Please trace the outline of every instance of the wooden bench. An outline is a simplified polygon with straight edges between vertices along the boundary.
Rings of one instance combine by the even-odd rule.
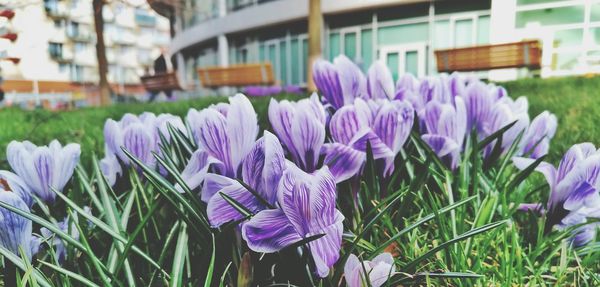
[[[180,84],[177,76],[175,72],[171,72],[162,74],[143,76],[141,77],[141,81],[144,88],[149,92],[157,92],[167,90],[183,90],[183,88]]]
[[[469,71],[479,71],[506,68],[520,68],[524,67],[532,70],[541,69],[541,60],[542,54],[541,43],[536,40],[528,40],[519,42],[491,45],[486,45],[470,47],[440,50],[435,51],[438,72]]]
[[[203,86],[209,88],[214,88],[226,86],[232,86],[236,87],[254,85],[273,85],[275,80],[271,63],[246,64],[240,64],[227,67],[208,67],[198,69],[199,78]]]

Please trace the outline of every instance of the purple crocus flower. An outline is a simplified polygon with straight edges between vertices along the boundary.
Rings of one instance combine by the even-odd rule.
[[[193,189],[197,187],[204,181],[205,173],[210,165],[215,173],[230,178],[237,178],[243,160],[253,147],[258,133],[258,127],[257,116],[249,100],[242,94],[237,94],[236,96],[229,98],[229,104],[214,105],[200,111],[190,109],[187,116],[187,121],[195,141],[198,145],[198,150],[193,154],[184,171],[183,178],[187,185]]]
[[[353,253],[349,256],[344,267],[344,274],[346,281],[347,287],[367,287],[365,286],[379,287],[383,285],[390,277],[394,275],[395,271],[394,259],[390,253],[382,253],[370,261],[365,261],[361,262]]]
[[[271,98],[268,112],[271,125],[275,133],[284,145],[292,159],[300,168],[308,172],[313,172],[317,167],[318,162],[321,149],[325,140],[326,113],[316,94],[314,94],[308,99],[303,99],[297,102],[292,102],[285,100],[278,102]]]
[[[437,101],[433,101],[428,103],[425,110],[425,132],[422,136],[423,139],[442,160],[446,162],[451,169],[455,169],[458,165],[463,144],[464,139],[466,135],[466,114],[464,102],[461,97],[456,97],[454,105],[447,103],[441,103]]]
[[[317,60],[313,65],[313,79],[318,89],[324,96],[328,103],[332,105],[335,110],[347,104],[351,104],[355,98],[363,98],[367,97],[367,88],[366,79],[359,67],[344,55],[340,55],[334,59],[333,64],[324,60]]]
[[[0,170],[0,190],[11,191],[15,193],[26,203],[29,208],[34,204],[34,200],[32,196],[32,192],[30,188],[20,177],[13,173],[5,170]]]
[[[329,166],[332,172],[339,180],[346,179],[358,173],[364,163],[366,156],[367,141],[370,145],[375,159],[383,159],[385,163],[384,176],[389,175],[393,170],[394,159],[406,141],[412,128],[414,116],[414,110],[409,103],[402,101],[373,100],[365,101],[361,99],[356,99],[353,105],[347,105],[337,111],[332,117],[330,123],[330,132],[334,143],[324,145],[325,160],[324,164]]]
[[[29,187],[36,195],[46,202],[50,203],[54,202],[55,194],[51,189],[51,187],[61,192],[71,177],[80,157],[81,150],[79,144],[69,144],[63,147],[57,140],[53,140],[48,146],[36,146],[28,141],[21,142],[13,141],[7,146],[7,159],[12,169]]]
[[[308,243],[309,248],[315,263],[317,276],[326,278],[330,269],[339,258],[342,237],[344,217],[340,211],[336,209],[336,186],[334,178],[326,166],[312,174],[308,174],[290,164],[285,171],[278,186],[277,197],[278,209],[267,209],[260,212],[242,226],[242,235],[249,248],[257,252],[271,253],[276,252],[305,238],[322,234],[325,235]]]
[[[566,152],[557,169],[549,163],[543,162],[535,169],[544,175],[550,187],[550,196],[543,211],[546,215],[546,229],[554,227],[560,229],[586,222],[587,217],[600,218],[600,196],[596,188],[600,182],[600,152],[590,143],[575,144]],[[595,228],[580,228],[576,231],[574,244],[578,246],[590,242],[582,239],[591,238],[591,232],[595,233]],[[524,169],[532,163],[535,159],[516,157],[512,159],[517,168]],[[524,206],[530,208],[530,203]]]
[[[42,236],[46,241],[51,239],[50,243],[55,247],[55,253],[57,257],[58,262],[63,262],[67,257],[67,253],[66,244],[62,239],[58,237],[53,237],[55,234],[46,228],[41,228],[40,232]],[[70,235],[74,240],[79,240],[80,234],[75,224],[78,218],[76,213],[74,218],[65,217],[62,221],[58,222],[57,226],[61,231]],[[91,215],[91,208],[85,205],[84,210],[86,213]]]
[[[7,209],[0,207],[0,245],[18,256],[20,255],[20,247],[29,261],[32,257],[38,251],[40,242],[38,238],[32,236],[32,222],[29,220]],[[17,194],[13,192],[0,189],[0,202],[7,204],[24,211],[29,212],[29,208],[25,202]]]
[[[276,201],[276,194],[277,186],[282,175],[286,165],[282,146],[274,135],[265,130],[264,136],[257,141],[244,160],[241,167],[242,179],[244,183],[261,197],[260,199],[249,191],[244,186],[234,179],[215,174],[209,174],[206,178],[205,184],[202,193],[202,199],[207,202],[207,214],[211,225],[217,227],[225,223],[243,219],[242,214],[229,204],[221,194],[228,196],[241,204],[251,212],[255,213],[266,208],[265,204],[274,205]]]
[[[121,161],[126,166],[130,166],[130,161],[126,154],[122,151],[121,146],[130,152],[143,163],[152,168],[157,168],[157,163],[152,152],[160,153],[159,146],[161,133],[168,141],[170,138],[168,131],[168,123],[183,132],[187,132],[185,126],[180,118],[169,114],[161,114],[158,117],[152,113],[145,112],[138,116],[131,114],[125,114],[119,122],[109,119],[105,122],[104,130],[105,146],[105,158],[101,160],[100,164],[102,171],[110,185],[114,185],[118,177],[122,175]]]
[[[555,135],[557,127],[557,117],[546,110],[534,118],[523,138],[523,148],[520,154],[527,155],[532,158],[538,158],[548,153],[550,141]]]
[[[408,73],[400,75],[396,84],[396,90],[395,99],[400,100],[412,101],[417,98],[418,92],[418,88],[420,84],[419,80],[415,78],[412,74]]]
[[[466,89],[464,99],[467,112],[467,130],[470,131],[474,129],[481,131],[483,127],[489,120],[492,108],[496,100],[489,92],[488,86],[479,81],[469,83]]]
[[[371,66],[368,71],[367,76],[367,88],[370,99],[394,99],[396,95],[395,90],[392,74],[388,68],[384,63],[380,61],[375,61]]]
[[[503,97],[496,102],[492,107],[489,114],[489,117],[481,120],[481,128],[478,133],[479,138],[482,139],[501,129],[507,125],[516,121],[516,123],[503,134],[501,146],[502,152],[505,153],[513,144],[520,134],[526,130],[529,125],[529,116],[527,111],[528,107],[527,101],[525,97],[521,97],[516,100],[513,100],[508,97]],[[486,146],[484,153],[485,158],[491,153],[496,141],[495,141]],[[521,143],[518,143],[518,147],[521,147]]]

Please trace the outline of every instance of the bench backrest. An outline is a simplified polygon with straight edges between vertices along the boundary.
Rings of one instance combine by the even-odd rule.
[[[155,75],[142,76],[141,79],[142,84],[147,91],[152,92],[166,90],[183,90],[178,80],[177,76],[175,72],[166,73]]]
[[[211,88],[226,86],[238,86],[259,85],[273,85],[275,81],[271,63],[246,64],[240,64],[227,67],[208,67],[198,69],[199,77],[201,82],[204,87]]]
[[[539,69],[541,66],[541,57],[542,53],[540,41],[535,40],[526,41],[502,44],[477,46],[471,47],[440,50],[435,51],[437,63],[438,72],[469,71],[476,71],[506,68],[518,68],[525,67],[531,69]]]

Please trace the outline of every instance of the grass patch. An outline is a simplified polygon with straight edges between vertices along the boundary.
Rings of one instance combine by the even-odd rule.
[[[556,163],[572,144],[584,142],[591,142],[597,145],[600,141],[600,129],[596,128],[600,115],[600,77],[585,78],[581,77],[563,77],[565,78],[541,79],[525,79],[517,81],[502,83],[512,97],[527,96],[530,105],[529,112],[532,118],[547,109],[558,117],[558,126],[557,133],[551,144],[549,160]]]
[[[45,145],[53,139],[58,139],[61,143],[76,142],[82,144],[83,154],[83,162],[87,163],[94,152],[102,157],[104,146],[102,131],[105,120],[109,118],[119,119],[126,113],[140,114],[145,111],[156,113],[169,113],[184,117],[189,108],[201,109],[215,103],[225,101],[227,97],[208,97],[193,100],[165,103],[149,103],[127,104],[96,108],[87,108],[59,113],[42,110],[24,111],[14,108],[2,110],[0,116],[0,166],[5,167],[5,146],[12,140],[29,140],[38,145]],[[551,145],[549,160],[553,162],[559,161],[563,154],[572,144],[589,141],[598,144],[600,140],[600,129],[596,129],[596,124],[600,110],[600,77],[587,78],[577,77],[566,77],[550,79],[526,79],[502,83],[512,97],[526,96],[530,104],[530,114],[532,118],[543,111],[548,110],[557,115],[559,122],[558,131]],[[269,98],[252,98],[262,128],[268,127],[266,118]],[[299,96],[285,95],[277,98],[293,98]]]
[[[73,142],[81,144],[82,150],[82,162],[87,166],[93,154],[97,154],[101,158],[104,154],[103,126],[105,121],[110,118],[117,120],[127,113],[140,114],[144,112],[151,112],[156,114],[165,113],[170,113],[184,118],[190,108],[201,109],[215,103],[227,101],[227,97],[206,97],[191,100],[163,103],[141,103],[116,105],[108,107],[92,107],[63,112],[53,112],[45,110],[24,111],[17,108],[4,109],[0,111],[0,168],[7,168],[6,155],[6,147],[10,141],[15,140],[19,141],[28,140],[38,145],[45,145],[55,138],[64,144]],[[267,110],[270,97],[251,99],[258,115],[261,125],[267,122]],[[282,95],[277,98],[298,98],[298,96],[290,95]]]

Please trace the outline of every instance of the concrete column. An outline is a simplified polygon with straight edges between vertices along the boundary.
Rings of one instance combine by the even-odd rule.
[[[219,36],[218,37],[218,64],[225,67],[229,65],[229,61],[228,56],[229,58],[229,52],[228,41],[226,35],[221,35]]]
[[[519,41],[516,31],[516,14],[517,0],[492,0],[491,3],[490,27],[489,36],[491,44],[498,44]],[[489,71],[488,78],[493,81],[507,81],[516,79],[518,75],[518,69],[500,69]]]
[[[226,67],[229,66],[229,52],[227,36],[225,35],[219,35],[217,41],[218,39],[218,49],[217,53],[218,59],[218,65],[222,67]],[[219,89],[218,88],[217,94],[223,96],[232,96],[233,90],[229,87],[224,87]]]
[[[186,65],[184,57],[182,53],[180,52],[175,55],[176,60],[178,69],[177,71],[179,80],[181,85],[184,87],[186,87],[188,83],[187,84],[186,69]]]
[[[215,0],[218,1],[218,15],[219,17],[223,17],[226,16],[227,12],[227,0]]]

